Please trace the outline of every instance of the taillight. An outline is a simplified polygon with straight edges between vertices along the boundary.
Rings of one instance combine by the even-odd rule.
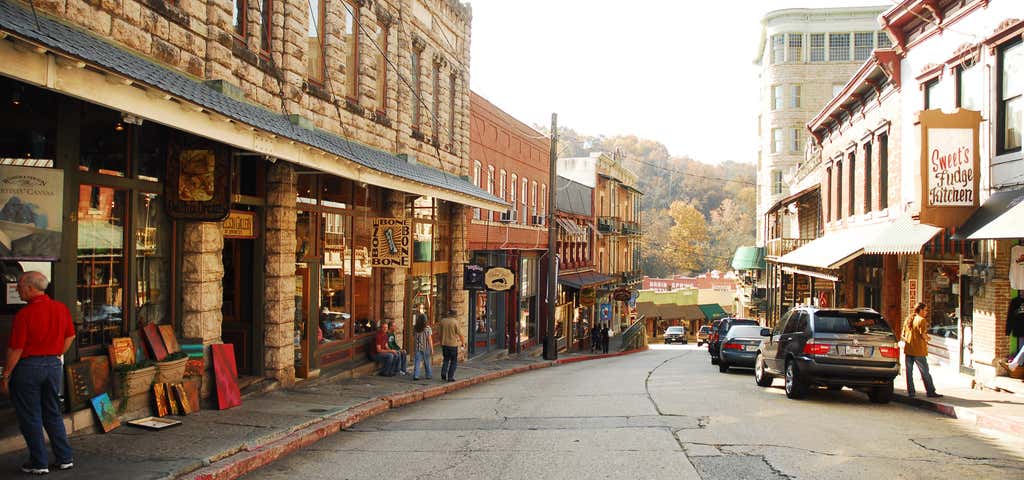
[[[725,349],[738,350],[742,350],[743,348],[744,347],[740,344],[736,343],[729,342],[731,343],[725,343],[722,348]]]
[[[894,347],[879,347],[879,350],[882,356],[888,358],[899,358],[899,349]]]
[[[811,355],[824,355],[829,353],[833,345],[827,344],[813,343],[809,342],[805,344],[803,349],[803,353]]]

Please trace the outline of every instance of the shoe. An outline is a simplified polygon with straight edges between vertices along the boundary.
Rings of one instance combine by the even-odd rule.
[[[404,371],[400,371],[399,374],[404,376],[409,374],[407,373],[409,372]]]
[[[432,379],[432,377],[430,376],[426,376],[428,377],[424,377],[428,380]]]
[[[916,393],[912,392],[908,392],[907,395],[910,398],[914,398],[916,395]]]
[[[70,460],[66,462],[62,462],[58,464],[58,470],[68,470],[73,469],[74,465],[73,461]]]
[[[418,377],[413,377],[412,380],[417,381],[421,379]]]
[[[944,395],[933,392],[931,393],[927,393],[926,396],[930,398],[940,398]]]
[[[48,467],[32,467],[28,464],[21,465],[21,472],[29,474],[38,475],[44,475],[49,473]]]

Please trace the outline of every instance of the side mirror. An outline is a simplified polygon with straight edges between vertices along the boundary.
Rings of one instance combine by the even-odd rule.
[[[771,330],[767,328],[762,328],[760,332],[760,335],[764,337],[770,337],[771,335]]]

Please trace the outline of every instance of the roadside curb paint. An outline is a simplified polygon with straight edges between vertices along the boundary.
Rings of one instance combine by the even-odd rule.
[[[972,423],[979,428],[985,428],[999,431],[1020,437],[1024,437],[1024,422],[1018,422],[1005,418],[984,414],[975,409],[948,404],[923,398],[913,398],[895,393],[892,400],[906,405],[934,412],[952,418]]]

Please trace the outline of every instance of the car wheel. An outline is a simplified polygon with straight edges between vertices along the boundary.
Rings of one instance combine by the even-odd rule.
[[[687,345],[688,343],[688,342],[684,340],[685,341],[680,342],[684,345]]]
[[[773,376],[765,371],[763,356],[759,353],[755,361],[754,372],[755,381],[758,386],[765,387],[770,387],[773,382]]]
[[[725,359],[720,359],[718,365],[720,373],[727,373],[730,367],[728,363],[723,360]]]
[[[802,398],[806,395],[808,388],[807,384],[799,376],[795,364],[792,360],[786,363],[785,376],[785,389],[787,397],[791,399],[798,399]]]
[[[889,385],[879,387],[875,387],[868,391],[869,400],[874,403],[885,404],[890,402],[892,398],[894,388],[891,382]]]

